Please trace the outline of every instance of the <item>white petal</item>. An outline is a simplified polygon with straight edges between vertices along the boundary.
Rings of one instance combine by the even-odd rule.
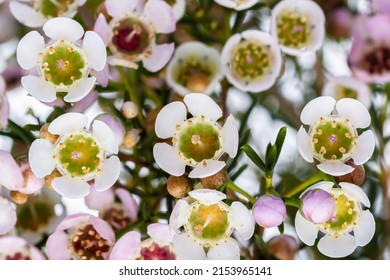
[[[319,169],[325,173],[326,173],[333,176],[341,176],[349,173],[353,171],[355,169],[354,168],[350,166],[339,160],[327,160],[317,165],[318,169]]]
[[[229,116],[226,120],[221,132],[222,134],[223,148],[226,153],[233,159],[236,155],[238,150],[239,138],[238,131],[235,119],[233,115],[229,115]]]
[[[118,144],[114,133],[108,125],[101,121],[97,120],[95,120],[92,125],[92,131],[94,135],[95,135],[99,142],[99,143],[107,153],[112,154],[117,154],[118,152]]]
[[[64,17],[57,17],[49,20],[43,25],[43,30],[48,37],[54,40],[65,40],[75,42],[81,38],[84,34],[84,30],[82,26],[76,21],[72,19]]]
[[[156,135],[160,138],[164,139],[172,137],[176,131],[176,126],[182,124],[187,118],[187,111],[185,105],[181,102],[176,101],[169,104],[163,107],[157,116],[155,123],[155,129]]]
[[[176,22],[180,20],[184,15],[186,7],[186,0],[176,0],[176,2],[174,6],[172,7],[173,11],[176,21]]]
[[[104,14],[100,13],[95,23],[94,30],[102,39],[105,45],[107,46],[109,42],[110,38],[110,29],[107,22],[105,17]]]
[[[77,82],[70,87],[69,91],[64,98],[65,101],[70,103],[79,101],[89,94],[92,90],[94,86],[96,81],[96,77],[89,77]]]
[[[116,242],[110,254],[110,260],[133,260],[137,258],[140,254],[141,234],[135,231],[131,231],[127,233]]]
[[[137,64],[132,61],[118,57],[112,56],[111,56],[107,58],[107,60],[108,64],[114,66],[121,66],[129,68],[138,69],[138,64]]]
[[[46,19],[42,14],[36,11],[31,7],[25,4],[20,3],[16,1],[10,1],[9,7],[12,14],[18,21],[27,26],[34,28],[42,26],[45,23]]]
[[[227,240],[209,249],[208,253],[207,254],[207,259],[212,260],[240,260],[240,249],[236,241],[232,238],[228,238]]]
[[[297,134],[297,145],[299,154],[307,161],[311,163],[314,161],[313,156],[313,151],[309,134],[308,134],[303,126],[301,126]]]
[[[203,116],[213,121],[217,121],[218,119],[222,117],[222,111],[221,109],[215,101],[210,97],[204,94],[198,93],[193,93],[186,95],[184,98],[184,103],[185,103],[187,107],[189,112],[194,116]]]
[[[374,235],[375,231],[375,221],[374,217],[370,211],[366,210],[361,213],[361,215],[359,221],[358,221],[356,226],[354,229],[354,235],[356,239],[356,242],[358,246],[364,246],[368,244],[370,242]]]
[[[367,207],[370,207],[370,201],[368,197],[365,193],[361,187],[354,184],[345,182],[342,182],[338,184],[341,186],[342,190],[349,194],[350,195],[355,199],[360,202]]]
[[[173,237],[170,232],[169,226],[168,224],[156,223],[152,223],[154,224],[150,224],[147,228],[147,234],[154,240],[160,243],[171,243],[172,241],[172,237]]]
[[[45,139],[36,139],[32,144],[29,150],[29,161],[31,169],[34,174],[37,178],[42,178],[50,174],[54,170],[55,166],[55,162],[53,158],[54,147],[51,142]]]
[[[106,0],[105,3],[106,8],[109,15],[113,17],[117,17],[123,15],[121,14],[130,13],[134,10],[138,3],[138,0]]]
[[[352,155],[352,159],[353,159],[355,164],[357,165],[361,165],[368,161],[371,157],[374,151],[375,147],[375,141],[373,132],[370,130],[364,132],[358,137],[355,148]]]
[[[179,156],[177,150],[172,146],[165,143],[157,143],[153,148],[153,152],[154,158],[157,164],[161,169],[170,174],[176,176],[180,176],[184,174],[186,165],[185,161]]]
[[[200,163],[190,172],[188,177],[191,178],[203,178],[211,176],[215,174],[221,170],[227,165],[224,161],[212,160],[205,160]]]
[[[176,255],[179,260],[204,260],[206,259],[206,255],[204,251],[203,246],[199,245],[199,243],[195,242],[185,233],[184,233],[179,234],[174,236],[172,241],[175,252]]]
[[[206,203],[215,203],[223,200],[226,199],[226,195],[223,193],[215,190],[209,189],[198,189],[189,192],[188,195],[199,201]]]
[[[153,45],[152,48],[152,54],[148,57],[143,59],[143,64],[146,69],[151,72],[156,72],[162,69],[169,61],[174,51],[174,42],[169,44]]]
[[[1,189],[1,185],[9,190],[17,190],[23,187],[24,179],[21,168],[19,166],[11,155],[10,153],[0,150],[0,170],[1,174],[0,179],[0,191]]]
[[[307,192],[313,189],[321,189],[327,192],[330,192],[334,185],[334,184],[335,183],[326,181],[322,181],[320,182],[315,184],[306,189],[305,191],[301,193],[300,198]]]
[[[82,180],[65,176],[61,176],[63,177],[58,177],[54,179],[53,178],[52,185],[53,189],[59,193],[61,195],[67,198],[75,199],[82,198],[88,195],[90,187],[88,183]]]
[[[121,168],[121,164],[119,158],[116,156],[111,156],[111,157],[105,160],[101,168],[101,173],[95,177],[95,189],[98,191],[104,191],[111,187],[118,180],[120,173]]]
[[[17,49],[17,60],[20,66],[24,69],[28,70],[38,65],[39,58],[39,53],[45,48],[45,44],[44,39],[37,31],[31,31],[24,36],[19,42]],[[10,4],[15,3],[14,1]]]
[[[169,221],[169,225],[171,233],[177,232],[176,231],[176,230],[183,226],[189,210],[189,205],[187,201],[183,199],[181,199],[177,201],[177,202],[171,213]]]
[[[87,31],[85,34],[82,47],[85,53],[88,58],[88,62],[92,69],[96,70],[97,71],[101,71],[104,67],[106,63],[107,59],[106,47],[103,40],[102,39],[96,32],[91,31]]]
[[[237,232],[243,240],[247,240],[251,238],[253,235],[255,227],[255,222],[253,217],[251,213],[247,208],[245,205],[240,202],[235,201],[231,204],[229,212],[229,220],[231,221],[232,225]]]
[[[317,240],[318,232],[318,228],[311,222],[307,220],[297,211],[295,219],[295,226],[297,234],[301,241],[307,245],[310,246],[314,245],[316,238]]]
[[[0,196],[0,235],[3,235],[7,233],[13,229],[15,225],[17,219],[15,210],[6,198]]]
[[[21,83],[28,93],[30,93],[32,96],[40,101],[45,102],[52,102],[56,100],[57,99],[56,92],[53,88],[51,88],[44,82],[42,78],[30,75],[29,76],[25,76],[21,78]]]
[[[338,236],[338,238],[326,235],[327,236],[322,237],[318,243],[318,248],[321,253],[329,257],[336,258],[340,258],[345,257],[353,253],[357,246],[355,238],[351,235],[350,234],[346,234],[344,235]]]
[[[317,121],[322,117],[326,117],[330,115],[332,112],[336,103],[335,99],[331,97],[327,96],[321,96],[310,101],[303,109],[301,113],[301,119],[302,123],[309,125],[310,125]]]
[[[336,103],[336,108],[339,116],[345,117],[345,118],[349,119],[350,123],[351,124],[355,126],[357,128],[364,128],[370,125],[371,121],[371,117],[366,107],[360,102],[354,99],[350,98],[343,98]]]
[[[84,114],[78,113],[67,113],[60,116],[51,122],[48,128],[48,130],[51,134],[60,135],[66,134],[75,131],[84,129],[86,125],[88,120],[87,118]]]
[[[144,8],[144,12],[143,13],[146,18],[153,24],[156,30],[156,33],[171,33],[175,31],[176,27],[176,20],[172,9],[165,1],[157,0],[148,0]]]

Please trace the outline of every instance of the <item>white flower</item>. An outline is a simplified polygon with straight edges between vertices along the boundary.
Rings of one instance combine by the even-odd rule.
[[[295,222],[296,231],[300,239],[306,244],[310,246],[314,245],[316,239],[319,231],[325,234],[319,241],[317,246],[320,252],[329,257],[338,258],[344,257],[350,255],[355,250],[357,246],[364,246],[368,244],[374,235],[375,229],[375,221],[372,213],[368,210],[362,210],[362,204],[366,207],[370,207],[370,201],[364,192],[359,186],[349,183],[343,182],[339,184],[341,188],[335,188],[333,182],[320,182],[307,189],[301,196],[311,189],[321,189],[330,193],[335,198],[335,208],[333,218],[325,223],[315,224],[307,220],[297,211]]]
[[[172,9],[165,1],[159,0],[150,0],[144,5],[142,14],[136,10],[139,0],[106,0],[105,5],[108,13],[112,18],[108,24],[103,14],[100,14],[95,24],[94,30],[101,36],[113,55],[108,58],[109,65],[118,65],[131,68],[138,68],[137,62],[142,61],[145,68],[152,72],[158,71],[166,65],[171,57],[174,49],[174,43],[157,45],[156,42],[156,33],[166,34],[174,32],[176,28],[176,21]]]
[[[314,1],[308,0],[282,0],[273,8],[271,18],[271,35],[276,38],[282,51],[286,53],[294,56],[317,51],[321,46],[324,39],[325,29],[325,17],[322,10]]]
[[[184,226],[184,230],[173,237],[173,244],[176,254],[179,259],[206,259],[205,247],[208,249],[207,254],[207,259],[240,259],[240,251],[236,241],[231,237],[233,230],[244,240],[251,238],[254,232],[254,220],[252,215],[248,209],[240,202],[233,202],[230,207],[221,200],[226,199],[226,195],[218,191],[205,189],[202,189],[189,192],[190,198],[179,200],[172,211],[169,224],[170,224],[171,232],[175,232]],[[191,199],[195,199],[191,204]]]
[[[231,158],[236,155],[238,147],[238,132],[234,117],[230,114],[222,128],[216,121],[222,117],[222,111],[216,103],[207,95],[195,93],[191,93],[184,97],[184,103],[176,101],[169,104],[162,108],[156,119],[155,128],[156,135],[160,138],[165,139],[172,138],[172,146],[166,143],[156,143],[153,149],[153,154],[157,164],[165,171],[170,174],[176,176],[184,175],[186,164],[195,168],[190,172],[189,177],[194,178],[202,178],[210,176],[218,172],[226,165],[225,162],[217,160],[226,152]],[[187,119],[187,109],[192,114],[193,118]]]
[[[38,71],[38,76],[30,75],[22,77],[21,82],[24,88],[34,97],[43,102],[52,102],[56,100],[57,96],[57,92],[66,92],[64,99],[67,102],[77,102],[86,96],[94,87],[96,80],[94,76],[89,77],[91,70],[100,71],[103,69],[106,63],[106,49],[104,43],[97,33],[90,31],[85,32],[81,25],[72,19],[60,17],[49,20],[43,27],[44,34],[52,40],[46,45],[43,37],[36,31],[31,31],[22,38],[17,48],[17,58],[18,62],[22,68],[28,70],[32,69]],[[81,45],[78,41],[85,35]]]
[[[86,196],[89,192],[90,187],[88,181],[94,180],[94,186],[97,191],[103,191],[111,187],[119,177],[121,165],[118,156],[110,156],[118,152],[118,145],[113,131],[102,121],[96,120],[92,123],[91,132],[84,128],[87,124],[87,119],[85,115],[78,113],[67,113],[57,118],[49,125],[48,130],[51,134],[60,136],[54,144],[46,139],[38,139],[33,142],[30,148],[29,153],[30,166],[36,177],[41,178],[51,174],[55,170],[59,172],[59,177],[54,178],[51,184],[54,189],[63,196],[70,198],[81,198]]]
[[[85,4],[86,0],[34,0],[30,1],[22,0],[15,0],[10,2],[10,10],[13,16],[21,23],[27,26],[32,27],[41,27],[49,19],[62,16],[62,17],[73,18],[76,14],[79,7]]]
[[[356,165],[361,165],[368,161],[374,151],[375,145],[374,135],[371,130],[366,130],[362,134],[358,135],[357,129],[369,127],[371,120],[370,114],[364,105],[355,99],[345,98],[338,101],[328,96],[323,96],[310,101],[303,109],[301,115],[301,120],[304,125],[310,126],[308,133],[302,125],[298,132],[297,141],[298,151],[305,160],[309,162],[313,162],[314,158],[320,162],[317,166],[320,170],[333,176],[340,176],[352,172],[354,168],[344,163],[352,158]]]
[[[216,2],[222,6],[229,8],[235,9],[235,10],[239,11],[251,8],[253,6],[259,2],[259,0],[215,0],[215,2]]]
[[[249,30],[242,33],[233,35],[226,43],[222,51],[222,65],[224,73],[229,82],[237,88],[243,91],[258,92],[269,89],[275,82],[280,73],[282,64],[282,56],[277,42],[267,33],[255,30]]]
[[[15,209],[7,199],[1,196],[0,197],[0,236],[6,234],[11,231],[14,227],[16,223],[17,218],[16,217],[16,213]],[[1,191],[1,187],[0,185],[0,189]]]
[[[175,92],[182,96],[184,96],[191,92],[200,92],[209,95],[214,91],[223,76],[221,64],[221,60],[219,52],[214,48],[208,46],[200,42],[187,42],[182,44],[176,49],[173,57],[167,67],[167,82],[169,86],[173,88]]]
[[[344,98],[351,98],[356,99],[366,106],[368,109],[371,105],[371,97],[372,93],[370,89],[367,84],[358,80],[353,77],[334,77],[327,82],[323,88],[322,95],[334,97],[337,100]]]

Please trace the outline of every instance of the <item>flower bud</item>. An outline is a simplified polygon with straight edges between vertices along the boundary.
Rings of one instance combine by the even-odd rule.
[[[121,111],[124,117],[128,119],[131,119],[136,117],[138,113],[138,107],[134,102],[128,101],[126,102],[124,102],[122,106]]]
[[[353,171],[345,175],[335,177],[335,178],[338,183],[341,182],[346,182],[351,183],[357,185],[361,185],[363,182],[365,178],[365,170],[363,165],[358,165],[354,164],[353,160],[351,159],[347,161],[346,164],[351,166],[355,169]]]
[[[253,214],[254,218],[259,225],[265,228],[269,228],[279,226],[285,220],[286,214],[286,207],[283,200],[279,196],[273,195],[265,195],[258,198],[253,207]]]
[[[22,204],[26,203],[28,199],[28,195],[17,191],[11,191],[10,194],[10,196],[13,202],[15,202],[17,204]]]
[[[267,250],[268,254],[278,259],[283,260],[290,260],[294,259],[296,252],[297,254],[298,248],[298,244],[295,238],[292,237],[287,235],[283,235],[285,236],[276,236],[269,240],[267,244]]]
[[[56,142],[59,137],[60,136],[56,135],[51,134],[48,130],[48,126],[49,128],[50,123],[47,123],[41,127],[40,132],[40,138],[48,140],[53,144]]]
[[[334,200],[331,194],[321,189],[312,189],[305,193],[302,199],[302,203],[300,211],[305,218],[310,221],[316,224],[327,222],[329,220],[333,217],[334,210],[335,204]]]
[[[227,173],[226,168],[224,168],[212,176],[211,176],[203,178],[200,179],[201,184],[206,188],[209,189],[216,189],[222,186],[226,181],[227,177]]]
[[[139,133],[137,129],[132,129],[128,131],[127,131],[124,139],[122,143],[123,146],[127,148],[132,148],[137,144],[140,139],[140,137]]]
[[[188,178],[189,177],[183,175],[178,177],[174,176],[170,176],[168,179],[167,183],[167,187],[169,194],[176,198],[184,198],[191,189],[192,184],[192,180]]]

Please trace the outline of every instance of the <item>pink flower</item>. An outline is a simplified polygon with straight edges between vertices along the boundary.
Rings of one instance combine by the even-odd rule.
[[[257,223],[261,226],[265,228],[269,228],[279,226],[285,220],[286,216],[286,207],[282,199],[275,195],[264,195],[259,198],[254,205],[253,210],[253,216]]]
[[[44,260],[45,258],[43,254],[34,246],[27,243],[24,239],[14,236],[6,236],[0,238],[0,260]]]
[[[335,204],[334,200],[330,193],[325,191],[321,189],[314,189],[310,190],[304,194],[302,200],[301,211],[304,217],[315,224],[327,222],[329,220],[333,217],[333,215]]]
[[[16,223],[17,218],[16,217],[16,213],[14,208],[9,201],[5,198],[1,196],[0,197],[0,235],[2,235],[6,234],[11,231],[14,227]],[[1,258],[1,252],[0,254],[0,260]],[[1,184],[0,187],[1,189]]]
[[[8,124],[9,112],[9,105],[8,100],[6,94],[6,84],[4,79],[1,75],[0,77],[0,129],[4,129],[6,128]]]

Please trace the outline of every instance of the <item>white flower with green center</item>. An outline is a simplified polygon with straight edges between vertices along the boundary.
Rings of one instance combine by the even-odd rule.
[[[33,142],[29,151],[29,158],[31,168],[36,177],[42,178],[51,174],[55,170],[59,172],[59,177],[54,178],[51,184],[54,189],[63,196],[70,198],[82,198],[89,194],[90,187],[88,182],[94,179],[94,186],[97,191],[103,191],[111,187],[117,180],[119,176],[121,165],[118,157],[114,155],[118,152],[118,145],[113,131],[102,121],[96,120],[92,123],[91,130],[86,130],[87,120],[85,115],[78,113],[67,113],[57,118],[49,125],[48,130],[51,134],[60,136],[53,145],[48,139],[38,139]]]
[[[301,115],[301,120],[303,124],[309,126],[308,132],[302,125],[298,132],[297,141],[298,151],[306,161],[311,162],[315,159],[320,162],[317,166],[320,170],[333,176],[340,176],[352,172],[354,168],[344,163],[351,158],[356,165],[361,165],[368,161],[372,155],[375,147],[375,143],[374,136],[371,130],[367,130],[359,135],[356,129],[369,127],[371,120],[370,114],[364,105],[355,99],[348,98],[344,98],[338,101],[328,96],[323,96],[310,101],[303,109]]]
[[[165,143],[156,143],[153,149],[153,154],[157,164],[166,172],[175,176],[180,176],[184,174],[187,165],[195,168],[188,175],[192,178],[203,178],[213,175],[222,169],[227,164],[223,161],[218,160],[225,152],[231,157],[236,157],[238,146],[238,132],[234,117],[231,115],[227,118],[223,127],[216,121],[222,117],[222,111],[215,101],[206,95],[199,93],[192,93],[184,96],[184,103],[176,101],[169,104],[162,108],[156,119],[155,128],[156,135],[160,138],[165,139],[172,139],[172,145]],[[187,109],[192,114],[191,118],[187,119]]]
[[[32,27],[41,27],[49,19],[62,16],[62,17],[73,18],[76,14],[79,7],[85,4],[86,0],[28,0],[30,1],[22,0],[16,0],[10,2],[10,10],[13,16],[21,23],[27,26]]]
[[[301,197],[308,191],[314,189],[321,189],[331,194],[335,201],[335,205],[333,217],[329,221],[319,224],[315,224],[304,218],[298,210],[297,212],[295,222],[296,231],[300,239],[309,246],[313,246],[318,236],[318,232],[322,232],[324,236],[320,238],[317,246],[320,252],[327,256],[335,258],[339,258],[347,256],[353,253],[357,246],[364,246],[368,244],[374,236],[375,228],[375,221],[372,213],[368,210],[363,210],[361,206],[370,207],[370,201],[364,192],[359,186],[349,183],[343,182],[339,184],[341,188],[335,188],[333,182],[320,182],[308,188],[301,196]]]
[[[248,209],[240,202],[233,202],[231,206],[226,205],[222,200],[226,199],[226,195],[218,191],[205,189],[200,189],[189,192],[190,197],[178,201],[172,212],[169,223],[172,232],[182,231],[173,237],[173,244],[176,254],[179,259],[219,259],[240,259],[240,249],[235,240],[231,237],[233,230],[244,240],[251,238],[254,232],[254,220],[252,215]]]
[[[259,92],[269,89],[275,82],[280,73],[282,64],[282,59],[281,52],[277,43],[270,35],[264,32],[255,30],[249,30],[242,33],[233,35],[226,43],[222,51],[221,57],[223,70],[226,77],[231,84],[242,91]]]
[[[34,97],[43,102],[52,102],[62,95],[65,102],[76,102],[80,100],[90,93],[94,86],[96,81],[96,76],[91,76],[94,71],[102,71],[106,63],[106,49],[104,43],[97,33],[90,31],[85,32],[81,25],[77,22],[71,19],[62,17],[49,20],[43,27],[44,34],[52,40],[46,45],[43,37],[36,31],[31,31],[22,38],[17,48],[17,58],[18,62],[23,69],[36,71],[38,75],[30,75],[22,77],[21,82],[24,88]],[[84,36],[81,44],[79,40]]]
[[[219,5],[239,11],[251,8],[253,6],[259,2],[261,0],[215,0]]]
[[[282,0],[273,8],[271,18],[271,35],[276,38],[282,51],[290,55],[294,55],[294,56],[317,51],[321,46],[324,39],[325,29],[325,17],[322,10],[314,1],[308,0]]]
[[[187,42],[182,44],[176,49],[173,57],[167,67],[167,83],[177,93],[183,97],[191,92],[200,92],[209,95],[215,90],[219,82],[223,76],[220,55],[216,49],[208,46],[200,42]]]

